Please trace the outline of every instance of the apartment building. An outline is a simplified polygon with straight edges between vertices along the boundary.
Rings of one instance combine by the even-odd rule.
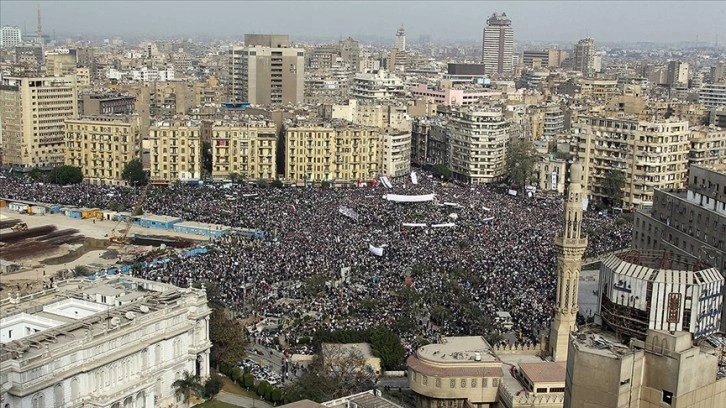
[[[378,155],[379,161],[378,165],[379,175],[390,177],[403,177],[409,175],[411,171],[411,132],[392,129],[386,129],[380,133],[379,150]]]
[[[227,94],[227,101],[236,103],[247,102],[254,105],[275,104],[296,104],[303,102],[304,93],[305,49],[291,47],[287,35],[245,35],[245,47],[234,46],[228,51]]]
[[[497,107],[472,107],[466,108],[452,109],[447,116],[448,121],[447,128],[449,132],[449,164],[455,178],[461,181],[473,184],[483,184],[503,180],[506,174],[506,155],[509,137],[509,126],[501,109]]]
[[[351,95],[355,98],[367,100],[378,100],[393,99],[404,96],[406,92],[403,81],[397,76],[385,70],[380,70],[374,73],[359,73],[354,76],[351,88]]]
[[[135,98],[130,95],[126,95],[118,93],[90,93],[79,96],[79,115],[129,115],[135,112]]]
[[[263,119],[240,118],[233,120],[223,120],[215,121],[212,126],[212,178],[228,179],[233,173],[244,179],[255,180],[261,179],[269,181],[277,178],[277,131],[276,126],[273,122]]]
[[[341,104],[323,105],[322,117],[326,119],[340,119],[348,121],[361,126],[381,128],[391,128],[403,131],[409,131],[411,128],[411,118],[408,113],[408,105],[401,103],[361,103],[357,100],[353,99],[346,104]]]
[[[691,127],[690,151],[689,152],[689,166],[698,165],[712,165],[722,163],[726,163],[726,129],[718,128],[714,126],[705,127],[705,126]]]
[[[592,76],[595,72],[595,40],[589,37],[578,41],[574,48],[574,70],[581,72],[586,76]]]
[[[619,170],[623,172],[625,179],[623,207],[643,208],[652,206],[654,189],[677,189],[685,186],[690,144],[690,132],[688,122],[670,119],[651,121],[640,120],[636,117],[623,115],[591,115],[583,117],[573,126],[574,148],[573,155],[584,163],[587,176],[585,188],[596,198],[601,199],[605,197],[604,189],[606,176],[609,170]]]
[[[689,64],[678,61],[669,61],[667,69],[666,80],[667,85],[672,88],[684,87],[688,87],[689,71]]]
[[[511,74],[513,70],[513,40],[514,36],[511,21],[505,13],[500,14],[494,13],[491,17],[487,19],[487,26],[483,29],[482,50],[482,62],[485,66],[485,70],[487,74]]]
[[[22,34],[20,28],[16,26],[2,26],[0,29],[0,48],[10,48],[16,46],[22,42]]]
[[[304,121],[291,121],[286,123],[283,131],[285,166],[285,178],[297,182],[320,182],[324,181],[340,183],[373,180],[378,174],[379,131],[374,128],[368,128],[341,121],[322,122]]]
[[[706,84],[698,91],[698,101],[704,105],[708,109],[714,108],[720,106],[726,106],[726,82],[719,82],[721,83]]]
[[[75,51],[71,52],[71,50],[62,50],[46,53],[44,60],[45,67],[47,76],[63,76],[76,74],[75,73],[77,65]]]
[[[427,164],[444,164],[448,162],[447,141],[445,122],[442,118],[425,116],[415,118],[412,123],[411,152],[411,163],[420,166]]]
[[[156,121],[149,129],[148,145],[150,156],[150,182],[163,184],[175,181],[197,180],[201,178],[202,166],[201,138],[202,128],[202,123],[198,121],[176,119]]]
[[[159,282],[111,274],[91,280],[85,278],[57,281],[52,288],[22,296],[6,296],[1,300],[0,325],[0,378],[0,396],[3,407],[24,408],[57,407],[157,407],[186,406],[180,397],[175,395],[172,383],[188,371],[204,380],[210,376],[209,307],[204,289],[180,288]]]
[[[83,116],[77,119],[70,119],[65,121],[65,164],[81,168],[85,181],[92,184],[127,185],[122,178],[122,174],[125,164],[134,159],[141,159],[140,148],[140,119],[136,116],[116,115],[112,116]]]
[[[3,148],[3,164],[24,167],[48,167],[64,165],[64,120],[76,117],[78,113],[76,79],[73,75],[64,77],[4,77],[0,86],[0,120]]]

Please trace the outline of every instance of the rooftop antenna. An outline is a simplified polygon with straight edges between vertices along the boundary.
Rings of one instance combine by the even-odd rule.
[[[41,12],[40,6],[38,3],[37,10],[37,36],[40,41],[42,41],[42,31]]]

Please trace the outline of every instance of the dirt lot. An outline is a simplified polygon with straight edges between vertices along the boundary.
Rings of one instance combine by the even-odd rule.
[[[111,235],[111,231],[117,226],[118,222],[86,219],[80,220],[57,214],[41,215],[32,215],[10,212],[3,207],[0,211],[4,219],[18,219],[26,223],[31,228],[47,225],[55,225],[58,230],[69,229],[76,229],[82,235],[93,240],[86,240],[88,244],[64,244],[57,246],[50,250],[32,254],[16,262],[23,266],[22,271],[0,275],[0,285],[15,285],[20,283],[23,287],[29,283],[48,280],[59,272],[66,271],[78,265],[83,265],[98,269],[114,264],[118,260],[118,256],[132,251],[135,253],[140,250],[151,250],[151,247],[121,246],[103,242]],[[132,225],[128,236],[138,233],[181,238],[202,242],[207,240],[201,236],[141,227],[137,225]],[[118,225],[118,229],[124,230],[125,224]]]

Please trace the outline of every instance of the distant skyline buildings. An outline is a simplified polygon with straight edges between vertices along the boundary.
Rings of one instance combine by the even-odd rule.
[[[494,10],[502,10],[517,23],[517,41],[550,41],[575,43],[579,39],[589,36],[597,39],[600,44],[616,42],[700,42],[715,43],[718,36],[722,45],[726,40],[726,28],[719,22],[726,21],[726,6],[716,2],[668,3],[668,7],[654,8],[650,2],[513,2],[504,7],[498,2],[426,2],[414,5],[406,1],[394,2],[376,1],[373,8],[370,2],[357,1],[331,2],[318,1],[262,2],[199,2],[149,1],[144,3],[144,13],[138,13],[138,3],[120,0],[111,2],[67,1],[41,2],[44,33],[55,32],[58,38],[73,36],[144,36],[150,38],[188,37],[241,38],[244,33],[287,32],[293,38],[339,39],[349,36],[356,38],[381,36],[395,27],[405,26],[408,37],[430,36],[434,40],[466,40],[477,42],[481,40],[482,23]],[[0,25],[26,27],[30,32],[35,29],[37,2],[3,0],[0,4]],[[78,14],[94,18],[78,20]],[[258,18],[273,13],[276,18]],[[166,16],[161,22],[155,17],[162,14]],[[684,24],[683,21],[698,21],[698,24]]]

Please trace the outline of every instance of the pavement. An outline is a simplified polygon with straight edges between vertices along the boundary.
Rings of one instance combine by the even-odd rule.
[[[214,398],[217,400],[240,407],[251,408],[273,408],[272,405],[262,400],[240,395],[233,394],[226,391],[222,391]]]

